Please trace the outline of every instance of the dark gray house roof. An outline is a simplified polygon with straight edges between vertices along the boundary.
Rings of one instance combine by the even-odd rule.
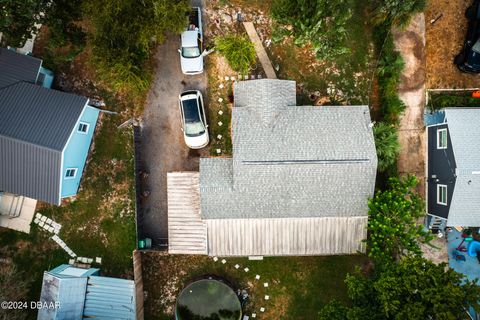
[[[20,82],[0,89],[0,190],[9,192],[56,204],[60,203],[60,182],[62,151],[65,146],[74,127],[88,101],[85,97],[44,88],[27,82]]]
[[[20,81],[24,81],[32,83],[36,82],[40,68],[42,64],[42,60],[29,56],[17,53],[13,51],[4,48],[0,48],[0,89],[16,83]]]
[[[233,145],[233,159],[200,159],[200,194],[202,219],[290,218],[367,216],[367,199],[373,195],[376,175],[377,160],[368,106],[328,107],[295,106],[295,83],[291,81],[265,80],[237,82],[234,89],[235,101],[232,117]]]
[[[455,171],[456,177],[455,185],[449,211],[447,225],[452,226],[480,226],[480,216],[477,211],[480,206],[480,109],[476,108],[447,108],[445,111],[446,120],[456,165]]]

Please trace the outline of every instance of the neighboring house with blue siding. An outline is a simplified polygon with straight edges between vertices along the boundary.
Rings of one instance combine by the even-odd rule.
[[[88,155],[100,110],[89,105],[89,98],[50,89],[51,82],[47,70],[42,68],[41,60],[4,49],[0,50],[0,193],[19,195],[59,205],[62,199],[76,195]]]
[[[452,227],[480,227],[480,113],[480,109],[474,108],[445,108],[443,120],[426,127],[427,139],[426,193],[427,197],[427,226],[435,231],[442,230],[447,226]]]
[[[50,271],[44,272],[40,301],[42,305],[53,306],[50,308],[40,308],[37,319],[42,320],[54,320],[101,319],[117,319],[132,320],[136,319],[136,311],[135,284],[133,280],[104,277],[99,275],[99,269],[93,268],[86,269],[73,266],[74,265],[63,264]]]

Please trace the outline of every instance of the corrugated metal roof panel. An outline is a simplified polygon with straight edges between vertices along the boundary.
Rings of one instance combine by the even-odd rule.
[[[83,316],[84,319],[95,318],[103,319],[134,320],[136,315],[135,308],[135,286],[134,281],[130,280],[112,278],[95,276],[90,276],[88,279]]]
[[[18,82],[23,81],[34,83],[36,82],[37,76],[42,63],[42,60],[29,56],[17,53],[4,48],[0,48],[0,89]]]
[[[0,189],[11,193],[23,195],[32,198],[54,204],[60,203],[60,190],[61,152],[56,150],[49,149],[6,137],[0,135]]]
[[[14,85],[0,89],[0,135],[24,141],[41,146],[61,151],[64,147],[75,125],[87,103],[88,99],[84,97],[45,88],[25,82],[21,82]]]

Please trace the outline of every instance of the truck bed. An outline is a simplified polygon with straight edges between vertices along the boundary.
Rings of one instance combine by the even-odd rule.
[[[188,30],[193,30],[196,28],[200,28],[199,18],[200,10],[198,7],[193,7],[192,10],[189,15],[189,23],[187,31]]]

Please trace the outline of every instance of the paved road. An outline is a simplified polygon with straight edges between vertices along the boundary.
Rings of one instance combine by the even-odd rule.
[[[171,36],[157,50],[155,57],[157,64],[157,68],[154,82],[148,96],[147,103],[143,116],[142,135],[142,151],[143,161],[149,174],[144,185],[150,191],[150,195],[144,200],[143,221],[139,222],[140,232],[143,236],[152,238],[155,246],[162,238],[167,238],[167,197],[166,178],[167,172],[176,171],[198,171],[199,156],[208,153],[207,149],[199,151],[187,149],[183,139],[178,104],[178,95],[183,91],[189,89],[199,89],[206,97],[207,77],[205,73],[194,76],[186,76],[182,74],[177,50],[180,46],[179,36]]]

